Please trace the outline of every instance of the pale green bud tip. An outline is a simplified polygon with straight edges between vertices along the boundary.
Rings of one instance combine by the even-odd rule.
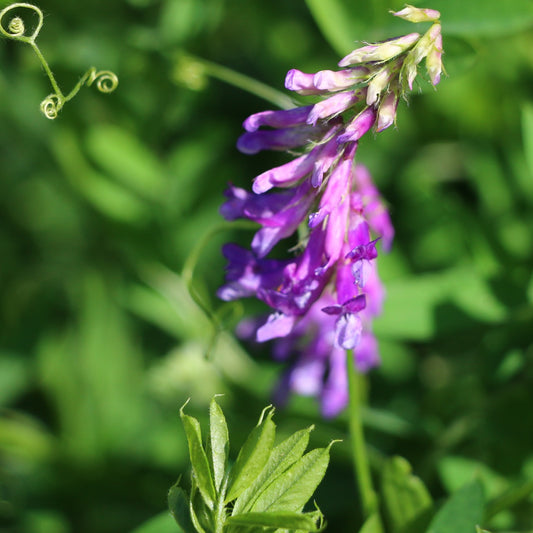
[[[380,132],[391,126],[395,121],[398,102],[398,94],[394,91],[390,91],[382,101],[379,107],[376,123],[376,131]]]
[[[367,91],[366,102],[367,105],[372,105],[377,102],[381,93],[388,85],[392,75],[389,68],[385,68],[380,71],[373,77],[368,85]]]
[[[440,12],[436,10],[430,9],[417,8],[407,4],[405,8],[397,12],[390,12],[394,14],[393,15],[408,21],[416,23],[421,22],[434,22],[440,19]]]
[[[391,59],[400,54],[412,46],[421,36],[417,33],[412,33],[404,36],[379,43],[374,44],[370,44],[355,50],[349,54],[339,62],[339,66],[344,67],[360,63],[372,62],[373,61],[382,62]]]

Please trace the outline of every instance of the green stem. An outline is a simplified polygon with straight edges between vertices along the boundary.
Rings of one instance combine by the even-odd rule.
[[[362,395],[361,391],[362,377],[356,370],[354,354],[352,350],[347,350],[346,354],[347,358],[347,368],[349,391],[349,428],[351,440],[351,448],[356,480],[359,491],[363,512],[364,518],[368,518],[377,508],[377,497],[373,488],[369,464],[364,437],[363,425],[361,415],[361,405]]]
[[[53,74],[46,60],[38,47],[33,40],[29,42],[40,61],[50,81],[55,93],[60,99],[60,100],[64,101],[65,98],[57,83]]]
[[[295,107],[294,101],[287,95],[259,81],[228,68],[192,55],[187,54],[183,56],[186,60],[196,63],[202,67],[207,75],[235,86],[240,89],[247,91],[266,100],[282,109],[289,109]]]

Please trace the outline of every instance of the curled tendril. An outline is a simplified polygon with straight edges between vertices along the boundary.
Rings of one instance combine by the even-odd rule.
[[[10,35],[14,37],[19,37],[25,34],[25,26],[23,20],[19,17],[14,17],[10,22],[8,26],[8,30]]]
[[[118,77],[111,71],[96,71],[96,68],[92,67],[88,72],[88,76],[86,84],[89,86],[91,86],[95,80],[96,84],[98,90],[103,93],[110,93],[114,91],[117,87],[119,82]]]
[[[47,119],[55,119],[65,103],[76,95],[84,84],[91,86],[96,80],[96,88],[103,93],[112,93],[118,85],[118,77],[112,72],[107,70],[99,71],[94,67],[90,68],[66,97],[61,91],[49,66],[35,42],[37,36],[43,24],[43,13],[38,7],[27,3],[14,3],[0,11],[0,31],[5,37],[27,43],[32,47],[48,76],[54,91],[41,102],[40,109]],[[37,14],[38,21],[32,34],[26,36],[26,27],[23,20],[20,16],[14,16],[5,27],[4,18],[7,13],[20,8],[28,9]]]
[[[43,14],[41,10],[32,4],[24,3],[14,3],[4,8],[0,13],[0,31],[5,37],[33,44],[43,24]],[[38,22],[36,27],[31,35],[25,35],[26,29],[23,19],[18,16],[13,17],[9,22],[6,29],[3,22],[6,14],[14,10],[21,8],[30,10],[37,14]]]
[[[56,118],[64,103],[64,99],[60,98],[57,94],[50,94],[41,102],[40,107],[41,111],[45,116],[47,118],[52,120]]]

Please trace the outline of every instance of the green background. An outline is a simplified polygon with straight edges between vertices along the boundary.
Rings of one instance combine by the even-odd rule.
[[[249,158],[234,148],[245,117],[273,105],[245,88],[241,73],[282,92],[285,73],[292,67],[308,72],[334,68],[339,58],[361,42],[382,39],[413,31],[413,26],[388,14],[403,2],[356,0],[138,0],[69,2],[50,0],[39,3],[46,16],[37,42],[66,93],[90,66],[116,71],[121,83],[109,96],[85,86],[53,122],[40,115],[39,103],[52,89],[30,46],[2,38],[0,47],[0,531],[32,533],[130,532],[165,509],[167,488],[187,469],[187,449],[177,410],[191,396],[190,410],[204,420],[211,395],[221,392],[232,439],[233,457],[268,400],[282,366],[269,362],[268,347],[246,347],[235,341],[230,331],[242,314],[263,309],[259,305],[222,307],[213,293],[223,280],[222,243],[231,240],[247,244],[252,233],[223,226],[218,210],[227,181],[248,188],[253,177],[281,160],[279,155],[267,153]],[[404,455],[438,501],[478,474],[489,499],[515,483],[533,478],[533,276],[533,3],[529,0],[436,0],[430,6],[442,11],[446,73],[436,91],[422,72],[413,95],[399,106],[397,127],[366,138],[359,146],[358,159],[369,167],[390,208],[397,235],[392,253],[378,259],[388,295],[383,316],[375,323],[384,364],[369,376],[369,407],[365,413],[372,464],[377,470],[387,455]],[[334,532],[354,531],[361,523],[349,460],[345,417],[321,422],[314,399],[295,398],[275,417],[282,435],[316,422],[311,444],[319,447],[338,437],[345,441],[332,449],[332,463],[316,498]],[[485,525],[504,530],[533,529],[533,502],[528,499],[496,515]],[[142,529],[147,533],[177,531],[164,514]],[[206,311],[215,312],[227,329],[216,338]],[[189,294],[191,280],[203,310]]]

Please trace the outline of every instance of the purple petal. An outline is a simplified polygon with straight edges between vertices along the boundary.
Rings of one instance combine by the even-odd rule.
[[[340,305],[333,305],[331,306],[327,306],[321,309],[323,312],[329,315],[340,315],[343,311],[343,307]]]
[[[320,149],[317,147],[307,154],[298,157],[285,164],[269,170],[257,176],[254,180],[252,188],[257,195],[263,193],[274,187],[287,187],[293,185],[312,171],[317,156],[318,156]]]
[[[359,93],[353,91],[349,91],[334,95],[321,101],[314,105],[307,119],[307,123],[315,126],[319,119],[323,119],[329,117],[340,114],[359,101],[360,97]]]
[[[345,312],[352,313],[357,313],[362,310],[366,307],[366,297],[363,293],[343,303],[342,306]]]
[[[252,132],[247,132],[240,136],[237,142],[237,147],[241,152],[249,154],[254,154],[262,150],[285,150],[301,146],[318,139],[322,133],[321,130],[309,125],[303,125],[298,127],[273,130],[260,130]]]
[[[357,314],[347,313],[343,313],[338,318],[335,325],[336,338],[336,342],[339,347],[345,349],[354,349],[357,345],[360,339],[362,328],[362,322],[360,318]]]
[[[259,342],[264,342],[272,339],[289,335],[293,329],[296,317],[292,316],[288,316],[282,313],[276,312],[269,316],[266,323],[257,330],[256,339]]]
[[[353,119],[353,120],[346,128],[344,134],[338,136],[337,141],[340,144],[352,141],[358,141],[363,135],[367,133],[373,125],[376,117],[376,113],[373,107],[367,107]]]
[[[321,91],[317,89],[314,83],[314,74],[305,73],[296,69],[292,69],[288,71],[285,80],[285,88],[303,95],[319,94]]]
[[[361,337],[360,341],[355,352],[355,359],[357,370],[360,372],[367,372],[379,364],[380,360],[377,341],[372,333],[368,331],[363,331]]]
[[[329,370],[327,379],[322,391],[321,398],[321,409],[322,415],[326,418],[331,418],[338,415],[344,409],[348,402],[348,387],[346,369],[346,355],[344,351],[338,348],[332,348],[329,360]]]
[[[285,128],[303,124],[305,123],[313,106],[300,107],[286,110],[263,111],[252,115],[245,120],[243,124],[244,129],[249,132],[254,132],[263,126],[275,128]]]

